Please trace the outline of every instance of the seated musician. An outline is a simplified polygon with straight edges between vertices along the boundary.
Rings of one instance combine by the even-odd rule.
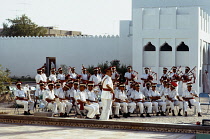
[[[187,116],[187,112],[188,106],[189,104],[190,109],[193,104],[197,109],[198,113],[198,115],[199,117],[203,115],[201,115],[201,110],[200,103],[195,100],[195,97],[198,97],[198,95],[196,91],[194,90],[192,90],[192,83],[188,83],[187,86],[187,90],[184,91],[182,95],[182,97],[184,101],[184,106],[185,116]]]
[[[39,108],[43,108],[45,105],[43,102],[43,95],[46,89],[44,85],[45,85],[42,81],[38,84],[41,86],[37,89],[36,88],[35,95],[35,99],[36,97],[35,102],[35,107],[37,103],[39,106]]]
[[[152,82],[153,78],[153,76],[149,74],[149,68],[147,67],[144,68],[145,72],[145,73],[141,75],[141,79],[143,82],[143,87],[145,87],[145,83],[148,82]]]

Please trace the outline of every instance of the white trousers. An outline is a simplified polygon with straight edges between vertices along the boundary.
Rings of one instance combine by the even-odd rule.
[[[16,100],[16,103],[20,105],[23,105],[24,107],[24,111],[33,110],[34,104],[35,103],[31,101],[31,102],[23,100]]]
[[[87,117],[92,118],[94,117],[99,110],[99,106],[92,104],[88,105],[85,105],[84,108],[85,109],[88,111],[87,116]]]
[[[59,109],[59,113],[66,113],[64,112],[69,113],[71,109],[73,104],[71,102],[65,101],[61,101],[63,102],[57,102],[57,105]]]
[[[101,114],[102,112],[102,106],[103,108],[102,102],[99,102],[99,110]],[[112,108],[110,111],[110,115],[112,115]]]
[[[132,102],[130,102],[129,104],[128,102],[129,110],[127,110],[131,113],[133,113],[136,108],[136,103]]]
[[[174,109],[175,106],[179,106],[179,109],[183,109],[183,102],[181,101],[176,100],[173,102],[172,102],[168,100],[166,101],[166,105],[170,105],[171,110],[175,110]]]
[[[47,108],[51,110],[52,110],[52,112],[56,114],[57,113],[58,113],[57,107],[57,103],[55,102],[51,103],[53,102],[51,102],[47,104]]]
[[[100,120],[108,120],[109,118],[110,113],[112,104],[112,100],[110,99],[103,99],[102,97],[101,101],[102,101],[103,108],[102,106],[102,111],[101,115]]]
[[[198,112],[202,112],[201,111],[200,103],[198,102],[194,99],[191,99],[189,100],[191,104],[195,106]],[[188,106],[188,102],[186,101],[184,101],[184,111],[187,112]]]
[[[147,107],[148,111],[147,109],[147,113],[152,113],[152,103],[151,102],[147,102],[141,103],[143,102],[138,102],[137,104],[138,108],[139,106],[140,114],[144,113],[144,106]]]
[[[157,102],[153,101],[152,104],[155,112],[159,112],[158,107],[158,105],[162,107],[162,112],[165,112],[166,110],[166,102]]]

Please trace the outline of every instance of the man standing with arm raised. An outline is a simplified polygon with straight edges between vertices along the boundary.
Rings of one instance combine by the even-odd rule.
[[[102,92],[101,96],[102,106],[102,111],[101,115],[100,120],[108,120],[109,118],[109,116],[112,104],[112,97],[114,93],[113,87],[113,83],[111,78],[112,74],[112,69],[111,67],[105,70],[106,74],[102,80]]]

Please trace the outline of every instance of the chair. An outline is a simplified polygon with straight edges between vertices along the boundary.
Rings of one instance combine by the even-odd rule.
[[[14,103],[15,108],[14,113],[18,112],[18,116],[19,115],[19,111],[18,108],[20,106],[16,103],[16,99]]]
[[[208,105],[207,113],[208,113],[210,102],[210,95],[206,93],[200,93],[199,95],[199,99],[200,105]]]

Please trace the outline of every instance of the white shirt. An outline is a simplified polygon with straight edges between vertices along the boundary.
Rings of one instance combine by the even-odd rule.
[[[61,87],[60,90],[56,92],[56,94],[55,95],[59,98],[65,99],[66,93],[68,92],[64,91]]]
[[[81,74],[82,81],[83,80],[88,80],[88,75],[86,74]]]
[[[49,77],[49,80],[52,81],[56,82],[57,80],[56,75],[55,74],[51,74]]]
[[[117,98],[123,101],[126,101],[124,100],[128,99],[126,95],[125,91],[124,91],[118,90],[120,91],[116,91],[115,94],[115,98]]]
[[[111,77],[107,75],[106,74],[102,80],[102,88],[106,88],[107,90],[107,85],[109,85],[112,89],[113,87],[113,83]],[[102,90],[101,98],[104,99],[112,99],[112,93],[109,92],[111,91],[106,91]]]
[[[173,90],[169,89],[168,94],[169,98],[171,98],[173,100],[177,100],[177,96],[179,96],[178,91],[177,93],[176,89]]]
[[[113,72],[111,77],[112,79],[116,79],[116,76],[118,76],[118,74],[115,70],[114,74]]]
[[[125,77],[129,79],[131,79],[131,77],[132,73],[130,72],[131,73],[127,72],[126,72],[124,76]]]
[[[88,99],[92,101],[96,101],[97,100],[97,96],[93,90],[91,91],[87,90]]]
[[[45,91],[44,88],[42,91],[40,88],[35,91],[35,96],[40,97],[38,96],[43,96],[43,95]]]
[[[70,73],[70,78],[76,79],[77,78],[77,74],[75,73]]]
[[[53,99],[55,98],[54,91],[53,89],[52,91],[48,89],[46,90],[45,91],[43,95],[43,100],[46,100],[46,98]]]
[[[65,80],[65,75],[63,74],[58,74],[57,77],[57,79],[61,80]]]
[[[14,95],[18,97],[22,98],[26,97],[26,94],[24,90],[21,90],[17,89],[16,91],[15,89]]]
[[[149,75],[144,73],[144,74],[141,75],[141,78],[146,79],[147,79]]]
[[[136,99],[144,99],[145,97],[141,91],[137,92],[139,91],[134,90],[132,93],[131,98]]]
[[[150,97],[151,95],[151,90],[150,92],[151,89],[148,90],[146,87],[142,90],[143,95],[146,97]]]
[[[77,101],[78,99],[82,101],[86,101],[88,98],[87,92],[85,91],[80,92],[82,91],[78,91],[77,97],[76,95],[75,98]]]
[[[191,90],[190,92],[188,90],[186,90],[183,92],[182,97],[185,97],[185,98],[191,98],[194,97],[192,94],[194,94],[194,95],[198,95],[197,92],[195,90]],[[192,93],[192,94],[191,94]]]
[[[97,73],[97,76],[94,75],[96,74],[92,75],[91,76],[89,80],[89,81],[93,81],[95,85],[97,85],[101,82],[101,78]]]
[[[39,74],[38,73],[35,77],[36,83],[40,83],[40,81],[44,81],[41,75]]]
[[[42,76],[43,82],[47,82],[47,78],[45,73],[42,73],[41,76]]]

